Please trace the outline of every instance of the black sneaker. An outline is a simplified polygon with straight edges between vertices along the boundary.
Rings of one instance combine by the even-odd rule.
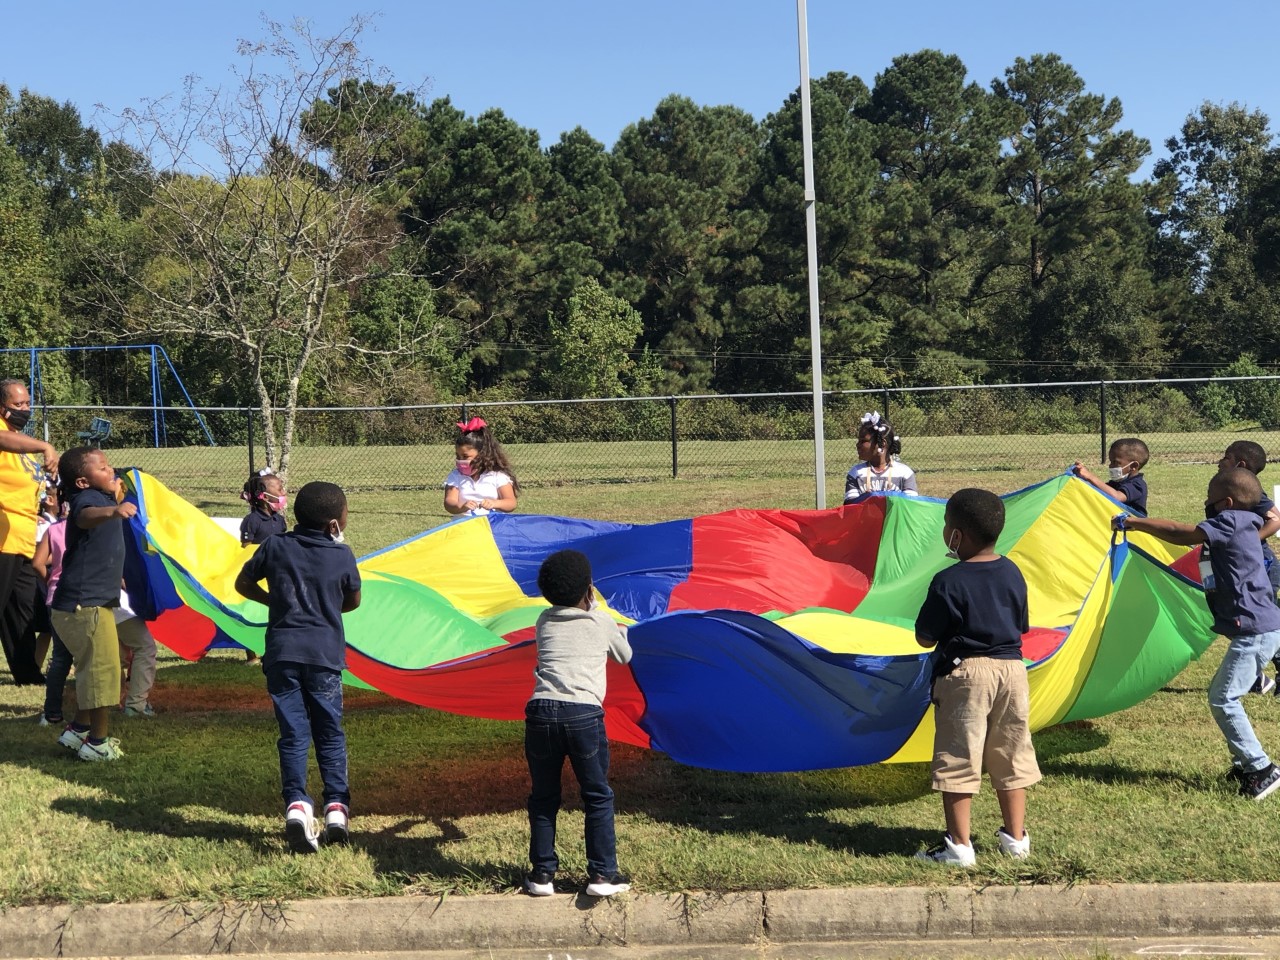
[[[615,873],[609,877],[602,874],[592,875],[586,888],[586,895],[596,897],[607,897],[630,890],[630,878],[620,873]]]
[[[525,892],[530,896],[539,897],[554,895],[554,874],[540,870],[529,872],[524,881]]]
[[[1233,762],[1231,767],[1224,777],[1229,780],[1236,782],[1238,784],[1243,784],[1246,775],[1239,763]]]
[[[1249,797],[1256,801],[1260,801],[1275,791],[1280,787],[1280,769],[1273,764],[1260,771],[1245,773],[1242,779],[1240,790],[1241,795]]]
[[[1251,693],[1264,695],[1275,692],[1280,696],[1280,690],[1277,686],[1276,679],[1265,673],[1261,673],[1256,679],[1248,692]]]

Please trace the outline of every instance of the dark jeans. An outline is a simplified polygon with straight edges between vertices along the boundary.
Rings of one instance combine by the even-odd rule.
[[[15,684],[44,684],[44,677],[35,661],[35,634],[33,625],[38,579],[32,567],[30,558],[21,555],[0,553],[0,642]]]
[[[1280,606],[1280,560],[1273,559],[1271,563],[1267,566],[1267,573],[1271,588],[1272,597]],[[1280,673],[1280,653],[1272,661],[1278,673]]]
[[[565,757],[569,759],[580,789],[584,808],[586,852],[589,874],[611,876],[617,872],[616,845],[614,825],[614,794],[608,783],[609,753],[602,708],[596,705],[539,699],[528,702],[526,709],[525,750],[532,783],[528,806],[531,835],[530,860],[535,871],[557,872],[559,862],[555,849],[556,819],[561,803],[561,773]]]
[[[54,631],[52,639],[51,655],[46,675],[46,694],[43,711],[45,719],[61,718],[63,714],[63,703],[65,684],[74,660],[70,652]]]
[[[340,671],[294,662],[278,662],[265,669],[268,692],[272,700],[281,735],[278,741],[283,798],[286,806],[298,800],[312,801],[306,790],[308,753],[313,741],[324,790],[324,805],[335,802],[350,806],[346,738],[342,726],[343,695]]]

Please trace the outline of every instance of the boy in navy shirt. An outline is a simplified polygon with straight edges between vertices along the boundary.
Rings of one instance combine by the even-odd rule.
[[[1004,822],[996,834],[1002,852],[1019,860],[1030,855],[1030,839],[1025,827],[1025,789],[1042,779],[1029,732],[1029,686],[1021,650],[1021,636],[1029,629],[1026,582],[1015,564],[993,550],[1006,520],[1003,502],[995,494],[977,488],[960,489],[947,501],[943,533],[949,556],[961,561],[934,575],[915,625],[919,645],[936,649],[932,657],[935,739],[932,772],[932,789],[942,793],[947,832],[941,844],[917,857],[954,866],[971,867],[977,862],[970,835],[971,798],[979,791],[984,761],[998,798]]]
[[[1268,540],[1280,530],[1280,510],[1266,494],[1264,489],[1260,500],[1253,510],[1263,521],[1258,533],[1261,542],[1264,563],[1267,573],[1273,600],[1280,589],[1280,567]],[[1268,462],[1264,447],[1254,441],[1239,440],[1230,444],[1218,464],[1219,473],[1237,467],[1246,468],[1256,476],[1262,472]],[[1250,692],[1264,694],[1276,689],[1276,682],[1264,672],[1260,673]],[[1280,663],[1273,659],[1276,669],[1280,672]]]
[[[1145,442],[1137,438],[1120,438],[1109,446],[1109,479],[1104,482],[1086,468],[1082,462],[1077,460],[1071,470],[1079,477],[1125,505],[1144,514],[1146,513],[1148,493],[1146,480],[1142,472],[1150,457],[1149,450]]]
[[[62,570],[50,607],[51,625],[72,656],[76,671],[77,714],[57,741],[87,761],[115,761],[123,755],[117,739],[108,737],[110,710],[119,703],[121,679],[118,637],[112,608],[119,604],[125,552],[123,521],[137,514],[134,503],[116,503],[122,492],[118,478],[100,449],[79,446],[67,451],[60,461],[60,485],[70,507],[66,530]]]
[[[1201,545],[1200,570],[1207,601],[1214,616],[1214,630],[1229,639],[1227,652],[1209,687],[1209,705],[1213,716],[1224,735],[1233,758],[1233,776],[1240,781],[1240,794],[1259,801],[1280,787],[1280,773],[1259,742],[1241,702],[1265,664],[1280,651],[1280,608],[1276,605],[1264,567],[1259,532],[1263,520],[1253,511],[1263,495],[1257,477],[1246,468],[1232,467],[1216,474],[1209,482],[1204,522],[1194,525],[1164,519],[1118,516],[1112,520],[1113,528],[1143,531],[1175,545]]]
[[[361,582],[352,551],[341,542],[348,515],[346,497],[338,485],[320,481],[306,484],[295,497],[295,530],[266,539],[243,567],[234,585],[240,594],[269,607],[263,667],[281,734],[278,743],[288,844],[296,853],[316,852],[321,835],[315,821],[313,803],[306,789],[307,758],[313,740],[324,790],[324,833],[327,843],[345,843],[348,838],[349,803],[346,740],[342,725],[342,672],[346,666],[342,615],[359,607]]]

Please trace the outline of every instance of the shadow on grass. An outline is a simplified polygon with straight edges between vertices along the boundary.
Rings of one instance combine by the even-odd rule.
[[[1175,784],[1197,792],[1204,792],[1206,784],[1204,775],[1187,775],[1171,770],[1142,770],[1112,762],[1096,763],[1058,759],[1040,763],[1042,773],[1059,776],[1068,776],[1108,785],[1135,785],[1150,786],[1154,784]]]
[[[1043,768],[1046,761],[1052,761],[1060,757],[1102,749],[1109,745],[1111,741],[1110,736],[1096,727],[1091,721],[1083,720],[1060,724],[1036,733],[1034,737],[1034,744],[1037,756]]]
[[[116,829],[177,838],[192,838],[223,842],[239,842],[261,854],[279,853],[284,843],[271,839],[259,829],[238,822],[199,820],[148,801],[126,800],[115,797],[59,797],[50,804],[50,809],[98,822],[108,822]]]
[[[895,827],[873,822],[875,809],[914,802],[931,794],[927,764],[892,764],[799,773],[751,774],[715,771],[683,766],[662,755],[633,748],[617,748],[611,778],[620,811],[641,813],[655,821],[714,834],[763,835],[801,844],[818,844],[840,852],[896,856],[936,839],[936,831]],[[862,808],[873,808],[860,816]]]

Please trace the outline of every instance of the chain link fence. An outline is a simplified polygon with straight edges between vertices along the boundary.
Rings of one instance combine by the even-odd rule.
[[[387,510],[409,534],[447,519],[440,506],[443,480],[454,464],[455,421],[479,414],[507,449],[522,487],[522,509],[590,516],[587,499],[621,519],[663,519],[737,505],[813,506],[814,430],[811,392],[569,401],[512,401],[388,408],[307,408],[298,410],[288,472],[291,489],[315,478],[338,481],[370,511]],[[1065,470],[1076,458],[1094,465],[1105,462],[1108,443],[1122,436],[1140,435],[1151,447],[1154,467],[1213,463],[1233,439],[1252,438],[1269,450],[1280,450],[1280,377],[1263,377],[884,389],[827,393],[824,404],[827,504],[842,499],[844,474],[856,459],[855,438],[861,415],[872,409],[887,415],[902,439],[902,460],[918,471],[921,493],[944,497],[959,486],[978,485],[1005,492]],[[80,441],[95,416],[112,422],[104,445],[114,465],[145,469],[207,512],[237,515],[244,509],[237,496],[251,469],[268,463],[261,412],[245,408],[51,407],[34,411],[33,428],[61,450]],[[283,414],[274,414],[277,437],[283,431]]]

